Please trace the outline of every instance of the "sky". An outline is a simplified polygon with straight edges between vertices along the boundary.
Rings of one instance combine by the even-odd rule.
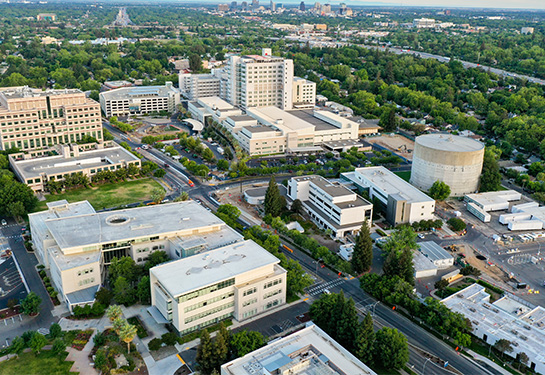
[[[392,5],[413,6],[451,7],[461,7],[484,8],[507,8],[511,9],[515,8],[545,9],[545,0],[399,0],[395,1],[383,1],[384,6],[388,3]],[[365,5],[367,1],[352,0],[351,3]]]

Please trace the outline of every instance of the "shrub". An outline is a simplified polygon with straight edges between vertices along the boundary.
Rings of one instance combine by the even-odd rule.
[[[158,338],[154,338],[149,342],[148,347],[150,351],[154,351],[160,349],[162,345],[162,340]]]
[[[162,338],[163,343],[168,346],[171,346],[175,345],[178,341],[178,337],[176,334],[172,332],[168,332],[168,333],[163,334],[161,338]]]
[[[462,220],[458,218],[452,218],[447,221],[447,222],[451,229],[457,232],[462,231],[465,229],[466,229],[466,223]]]

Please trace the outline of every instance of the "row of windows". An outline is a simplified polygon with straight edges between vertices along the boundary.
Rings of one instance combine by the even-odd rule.
[[[187,324],[194,321],[216,313],[221,311],[227,309],[234,307],[234,301],[211,309],[200,313],[196,315],[189,317],[184,320],[184,323]]]
[[[232,313],[227,313],[220,316],[204,322],[198,324],[194,326],[181,331],[180,332],[181,336],[191,332],[199,330],[202,328],[209,326],[215,323],[217,323],[232,316]]]
[[[264,295],[263,299],[266,299],[278,294],[282,293],[282,289],[280,289],[273,291],[269,292]]]
[[[94,283],[95,280],[93,276],[92,278],[84,279],[85,280],[80,280],[78,283],[79,286],[81,286],[89,284]]]
[[[264,284],[264,289],[266,289],[279,284],[282,282],[282,279],[276,279],[276,280],[268,282],[267,284]]]
[[[93,268],[88,268],[90,269],[86,269],[78,271],[78,276],[85,275],[93,272]]]
[[[246,301],[244,301],[242,306],[245,307],[255,303],[257,303],[257,298],[253,298],[251,299],[250,299]]]
[[[234,291],[228,293],[206,300],[207,301],[202,301],[196,304],[188,306],[184,310],[185,313],[192,311],[211,304],[234,296]]]
[[[257,309],[254,309],[243,313],[243,319],[245,319],[254,315],[257,314]]]
[[[187,293],[183,295],[178,298],[178,303],[179,303],[199,297],[230,286],[234,285],[236,279],[232,278],[218,283],[214,285],[207,287],[191,292]]]
[[[279,305],[280,301],[280,299],[278,299],[268,302],[266,306],[265,305],[265,309],[269,309],[278,305]]]
[[[254,287],[252,288],[251,288],[243,292],[243,296],[247,296],[252,294],[256,292],[258,290]]]

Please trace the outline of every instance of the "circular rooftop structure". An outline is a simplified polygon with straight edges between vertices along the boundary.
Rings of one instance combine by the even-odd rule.
[[[478,189],[484,154],[484,144],[471,138],[445,134],[429,134],[416,137],[411,172],[411,184],[425,191],[429,190],[435,181],[445,182],[450,187],[452,196],[462,196],[466,194],[476,192]]]
[[[115,215],[108,216],[105,221],[109,225],[116,226],[123,225],[127,224],[130,220],[130,217],[126,215],[120,214],[113,214]]]

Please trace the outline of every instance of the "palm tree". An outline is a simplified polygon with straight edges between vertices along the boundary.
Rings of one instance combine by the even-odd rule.
[[[122,316],[122,310],[120,306],[118,305],[111,305],[106,311],[107,316],[111,322],[115,322],[114,321]]]
[[[180,195],[174,199],[175,202],[186,201],[189,199],[189,196],[187,192],[186,191],[182,191]]]
[[[113,327],[115,332],[119,335],[122,330],[123,330],[124,326],[128,324],[126,320],[120,316],[113,321]]]
[[[130,344],[133,340],[135,337],[137,333],[137,326],[126,323],[121,329],[118,334],[120,339],[128,344],[128,351],[130,354]]]

